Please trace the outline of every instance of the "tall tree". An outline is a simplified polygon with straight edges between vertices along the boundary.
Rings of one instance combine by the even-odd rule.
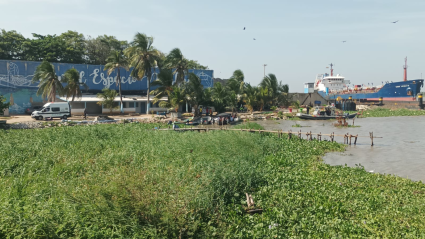
[[[1,29],[0,34],[0,59],[17,60],[24,60],[23,51],[22,45],[25,40],[25,39],[21,34],[16,32],[17,31],[7,31],[3,29]]]
[[[248,83],[245,84],[244,102],[247,108],[250,111],[251,115],[253,111],[256,106],[258,101],[258,97],[259,91],[258,87],[252,86]]]
[[[63,33],[59,36],[58,37],[59,41],[62,43],[60,55],[60,62],[73,63],[85,63],[85,39],[84,35],[75,31],[68,31],[64,33]]]
[[[110,55],[112,51],[122,51],[128,47],[128,41],[122,41],[118,40],[113,36],[102,35],[97,37],[98,38],[93,38],[89,36],[85,42],[86,56],[86,62],[89,64],[98,64],[103,65],[107,63],[106,60]]]
[[[203,86],[199,77],[192,73],[190,73],[189,76],[189,81],[185,84],[183,85],[185,88],[187,100],[194,108],[195,114],[194,116],[199,116],[198,107],[205,99],[204,98],[204,93]]]
[[[36,69],[32,81],[34,83],[40,81],[38,87],[37,95],[42,95],[43,99],[47,97],[49,101],[54,102],[57,94],[62,95],[64,89],[63,86],[59,80],[58,76],[57,76],[53,65],[47,61],[43,61]]]
[[[263,79],[260,84],[261,87],[267,89],[267,93],[270,98],[271,98],[272,104],[273,106],[274,104],[276,99],[279,94],[278,87],[278,82],[276,76],[273,74],[267,74]]]
[[[96,104],[101,105],[110,110],[110,112],[111,114],[113,109],[117,109],[118,107],[115,103],[115,99],[118,95],[118,94],[115,90],[107,89],[109,88],[104,88],[102,91],[102,93],[98,93],[96,96],[102,100]]]
[[[104,70],[107,70],[108,76],[113,72],[115,71],[117,75],[116,78],[116,83],[119,87],[120,104],[121,108],[121,113],[123,113],[123,103],[122,99],[121,82],[120,72],[121,68],[123,68],[128,71],[129,70],[127,58],[119,51],[113,51],[109,57],[107,59],[107,63],[104,68]]]
[[[154,40],[153,37],[148,37],[144,34],[138,32],[135,36],[131,46],[124,51],[126,55],[130,60],[130,65],[133,69],[130,75],[140,80],[145,76],[147,77],[147,113],[149,113],[150,103],[150,87],[152,72],[153,67],[157,66],[157,61],[160,56],[160,52],[152,46]]]
[[[183,55],[180,49],[178,48],[173,48],[167,56],[165,66],[166,67],[170,69],[173,68],[174,70],[173,74],[175,75],[177,74],[176,80],[176,84],[180,84],[180,83],[184,82],[185,77],[188,73],[189,67],[189,62]]]
[[[228,92],[225,87],[224,88],[220,82],[216,82],[212,88],[212,100],[214,104],[214,106],[217,112],[220,113],[225,111],[225,107],[227,103],[229,93]]]
[[[71,97],[72,97],[71,103],[76,98],[74,97],[81,98],[82,94],[81,86],[82,87],[87,91],[88,87],[85,83],[81,83],[80,80],[80,75],[78,71],[74,68],[71,68],[65,72],[63,77],[61,78],[62,83],[66,83],[66,85],[64,88],[64,92],[63,92],[66,96],[67,99]]]
[[[162,69],[159,73],[156,80],[152,82],[152,86],[154,87],[156,86],[157,88],[151,92],[155,94],[154,103],[158,102],[162,98],[165,96],[168,96],[168,102],[170,101],[170,97],[171,93],[173,90],[173,77],[172,70],[170,69]]]

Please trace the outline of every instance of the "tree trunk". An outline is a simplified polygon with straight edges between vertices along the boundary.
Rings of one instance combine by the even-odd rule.
[[[195,110],[194,111],[194,117],[197,117],[199,114],[198,105],[195,105],[193,106]]]
[[[150,102],[150,82],[151,76],[150,71],[151,70],[147,71],[147,114],[149,114]]]
[[[72,99],[71,103],[72,102],[74,102],[75,94],[73,94]]]
[[[123,112],[123,103],[121,89],[120,73],[120,69],[118,67],[117,72],[117,79],[119,87],[120,103],[120,111],[122,115]]]
[[[55,82],[53,80],[52,92],[50,93],[52,93],[50,97],[51,97],[51,102],[55,102],[56,88]]]

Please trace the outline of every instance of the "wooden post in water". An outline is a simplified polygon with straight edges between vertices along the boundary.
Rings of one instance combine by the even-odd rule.
[[[298,134],[298,136],[301,140],[302,138],[301,133],[301,129]]]
[[[288,130],[288,139],[291,139],[292,135],[292,130]]]
[[[374,146],[373,139],[373,132],[368,133],[370,134],[371,142],[371,146]]]
[[[358,133],[355,137],[354,145],[356,145],[358,135]]]

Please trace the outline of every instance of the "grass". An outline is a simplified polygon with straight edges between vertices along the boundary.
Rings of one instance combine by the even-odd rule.
[[[382,117],[401,116],[421,116],[425,115],[425,111],[424,110],[420,110],[400,109],[392,110],[390,109],[378,108],[376,109],[363,111],[363,114],[356,117],[360,118],[375,117]]]
[[[291,127],[303,127],[299,124],[294,124],[296,125],[292,125]]]
[[[344,150],[344,145],[322,141],[279,138],[273,135],[232,131],[212,131],[208,133],[189,132],[155,131],[150,129],[160,124],[120,124],[73,127],[62,127],[34,130],[16,130],[0,131],[0,227],[0,238],[224,238],[350,238],[354,237],[405,238],[425,238],[424,216],[425,184],[393,176],[367,173],[361,166],[354,168],[329,166],[321,161],[320,156],[326,152]],[[245,192],[252,194],[257,207],[264,210],[263,214],[249,215],[245,213]],[[251,122],[250,127],[260,127]]]

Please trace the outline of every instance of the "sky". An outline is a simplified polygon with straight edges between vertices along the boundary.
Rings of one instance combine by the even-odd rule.
[[[260,1],[244,0],[221,1],[161,0],[152,1],[136,0],[0,0],[0,28],[7,30],[15,30],[27,37],[31,37],[31,33],[46,34],[59,34],[71,30],[95,37],[102,34],[115,35],[118,39],[131,41],[138,31],[154,37],[154,46],[166,53],[176,47],[180,48],[186,58],[195,60],[213,70],[216,78],[229,78],[235,69],[241,69],[245,75],[246,82],[257,85],[264,76],[264,63],[266,74],[274,73],[278,80],[289,85],[291,92],[302,92],[304,83],[314,81],[317,74],[329,73],[328,65],[334,63],[334,74],[341,74],[353,84],[367,84],[380,85],[382,81],[403,81],[403,72],[404,58],[408,57],[408,79],[420,79],[423,72],[425,77],[425,0],[301,0],[297,1],[275,0],[264,0]]]

